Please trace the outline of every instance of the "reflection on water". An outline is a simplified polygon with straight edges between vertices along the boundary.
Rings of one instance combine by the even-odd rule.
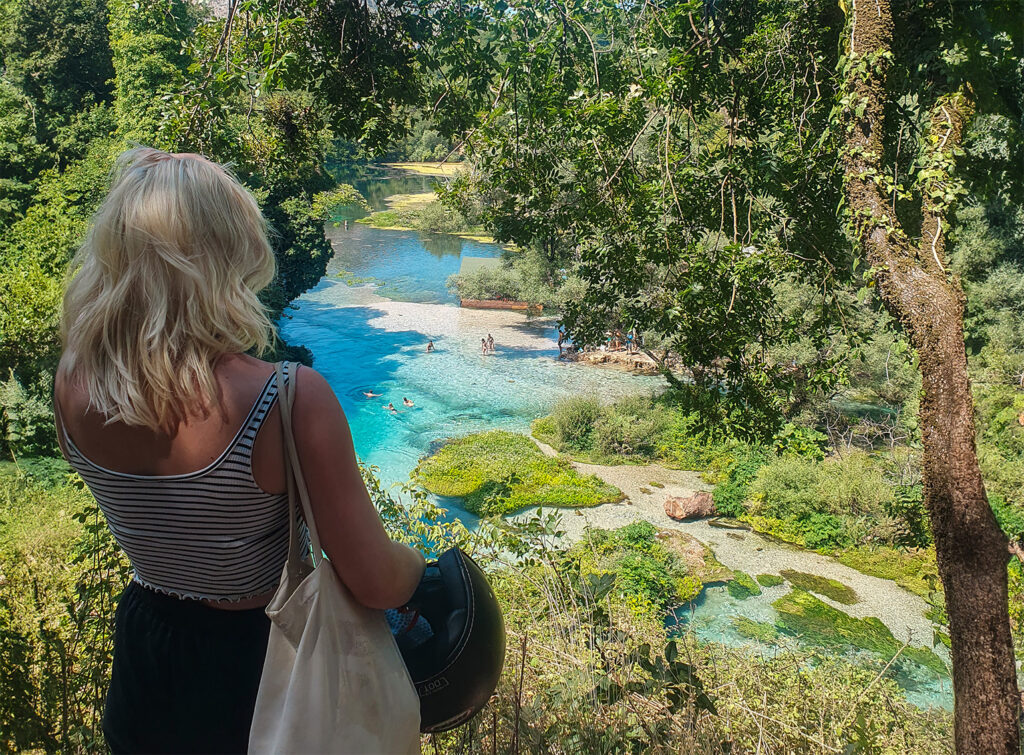
[[[347,227],[330,225],[326,231],[336,254],[328,266],[327,278],[344,271],[360,279],[372,279],[379,288],[378,294],[394,300],[433,303],[457,303],[457,298],[446,289],[448,277],[459,272],[462,256],[493,257],[501,255],[500,247],[456,237],[410,231],[383,230],[351,222]]]
[[[337,181],[350,184],[365,197],[372,210],[377,211],[386,209],[385,199],[396,194],[414,194],[432,191],[436,182],[444,179],[438,176],[427,176],[389,169],[384,166],[376,165],[344,164],[346,165],[328,165],[328,170]]]

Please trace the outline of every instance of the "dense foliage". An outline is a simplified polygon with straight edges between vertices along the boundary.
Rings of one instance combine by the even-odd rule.
[[[200,150],[215,160],[227,161],[259,201],[271,225],[279,274],[263,296],[273,316],[322,277],[331,251],[321,226],[338,205],[363,205],[360,195],[330,178],[323,164],[334,135],[358,136],[366,113],[352,113],[348,98],[383,85],[391,98],[405,69],[397,65],[409,40],[393,38],[392,29],[368,23],[361,13],[348,42],[363,50],[342,72],[324,55],[339,44],[327,31],[335,19],[355,12],[349,6],[316,4],[317,15],[310,21],[301,2],[287,8],[266,2],[234,6],[230,22],[207,15],[200,5],[174,0],[71,2],[67,0],[19,0],[5,4],[0,19],[0,154],[5,155],[0,173],[0,380],[5,385],[0,412],[0,449],[26,454],[56,450],[49,420],[37,410],[47,405],[59,350],[57,323],[65,268],[105,190],[115,155],[135,142],[176,151]],[[393,126],[381,123],[368,140],[383,139]],[[309,354],[282,346],[280,354],[309,359]],[[311,69],[320,77],[301,87]],[[267,37],[277,40],[269,51],[263,48]]]
[[[642,523],[611,532],[594,532],[575,548],[550,547],[558,526],[549,516],[508,525],[487,524],[476,534],[443,522],[444,512],[415,492],[383,491],[371,470],[365,470],[368,488],[392,535],[432,553],[458,542],[490,570],[509,625],[507,670],[489,707],[468,725],[435,740],[438,751],[471,753],[540,751],[741,753],[769,741],[776,750],[826,753],[851,742],[882,751],[929,754],[947,751],[949,716],[939,711],[924,712],[907,703],[896,684],[872,668],[859,667],[826,654],[784,652],[767,659],[682,637],[670,641],[656,607],[691,597],[702,577],[718,578],[715,569],[683,561],[679,542]],[[113,611],[128,574],[89,495],[61,464],[35,463],[0,467],[0,574],[0,745],[6,750],[103,751],[99,719],[109,668]]]

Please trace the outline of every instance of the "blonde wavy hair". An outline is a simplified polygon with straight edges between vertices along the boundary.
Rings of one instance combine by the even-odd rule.
[[[111,190],[93,217],[89,233],[73,260],[64,297],[61,322],[66,373],[87,390],[91,408],[103,414],[107,421],[168,431],[190,415],[205,414],[220,403],[213,367],[220,355],[266,349],[273,338],[270,321],[256,294],[273,280],[276,265],[267,236],[267,224],[254,198],[227,169],[198,155],[174,154],[139,146],[118,156]]]

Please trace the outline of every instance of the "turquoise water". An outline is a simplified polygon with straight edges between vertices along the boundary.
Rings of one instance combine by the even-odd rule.
[[[526,432],[532,420],[547,413],[559,398],[575,394],[594,394],[610,399],[639,390],[657,390],[661,380],[558,361],[555,320],[548,318],[528,318],[524,313],[463,310],[445,287],[448,276],[458,271],[462,256],[497,256],[499,246],[414,232],[389,231],[352,223],[327,229],[336,253],[322,282],[294,302],[282,321],[282,334],[289,342],[304,345],[314,353],[315,367],[328,380],[341,401],[351,427],[357,453],[364,462],[377,466],[384,483],[406,481],[419,460],[439,440],[495,427]],[[481,355],[480,340],[490,332],[496,340],[496,355]],[[372,282],[350,286],[336,276],[341,271]],[[428,354],[424,348],[432,338],[437,350]],[[384,394],[379,398],[365,398],[364,391]],[[395,403],[397,414],[384,409],[387,402]],[[402,398],[409,398],[416,406],[405,408]]]
[[[700,640],[749,649],[767,656],[788,649],[806,648],[794,638],[781,635],[775,643],[767,644],[740,634],[733,623],[735,617],[744,617],[763,623],[775,624],[780,616],[770,604],[791,590],[788,585],[762,588],[762,594],[740,600],[730,595],[725,586],[713,585],[707,587],[691,605],[678,609],[670,615],[669,623],[681,632],[691,632]],[[953,703],[951,680],[915,663],[894,663],[887,673],[905,692],[908,701],[921,707],[938,707],[951,710]],[[885,663],[871,653],[851,649],[847,656],[852,661],[880,670]],[[948,659],[944,649],[938,648],[936,652]]]
[[[645,377],[557,361],[556,324],[551,318],[529,318],[522,313],[462,310],[446,287],[447,278],[458,271],[462,256],[498,256],[499,246],[437,235],[383,230],[352,223],[326,229],[336,253],[322,282],[294,302],[281,321],[282,334],[290,343],[303,344],[314,353],[315,366],[331,384],[347,415],[358,455],[364,462],[378,466],[383,483],[406,482],[419,460],[441,439],[496,428],[527,432],[532,420],[547,413],[558,399],[571,395],[597,395],[610,400],[630,392],[659,390],[661,378]],[[777,645],[763,645],[736,632],[730,617],[741,616],[773,624],[778,618],[770,604],[789,587],[767,588],[762,595],[737,602],[723,587],[710,586],[691,607],[675,613],[679,625],[704,640],[771,653],[795,643],[786,637]],[[921,669],[901,670],[896,678],[916,705],[951,707],[950,682]],[[378,180],[372,171],[360,186],[378,209],[389,194],[429,190],[430,180],[422,177]],[[475,519],[450,498],[441,500],[452,516],[472,527]],[[496,338],[496,355],[480,354],[480,339],[490,333]],[[428,354],[425,349],[428,339],[434,340],[436,351]],[[337,276],[366,281],[350,286]],[[362,393],[371,390],[384,395],[369,400]],[[383,408],[393,401],[396,414]],[[416,406],[404,407],[403,396]]]

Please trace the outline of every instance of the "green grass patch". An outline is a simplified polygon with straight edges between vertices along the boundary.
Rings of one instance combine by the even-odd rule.
[[[377,228],[381,229],[404,230],[415,230],[412,226],[413,219],[405,213],[394,210],[387,210],[374,213],[370,215],[356,220],[355,222]]]
[[[740,571],[735,571],[732,578],[727,584],[727,591],[735,598],[741,600],[761,594],[761,589],[755,580],[745,573]]]
[[[777,643],[780,635],[779,630],[771,623],[758,621],[742,616],[733,616],[730,620],[736,630],[740,635],[769,645]]]
[[[896,656],[903,646],[880,620],[874,617],[858,619],[830,606],[808,592],[795,587],[791,592],[772,603],[780,616],[777,626],[782,633],[798,637],[804,642],[826,648],[840,649],[846,646],[868,651],[887,661]],[[918,664],[940,675],[949,675],[945,663],[929,648],[908,647],[902,650],[901,658]]]
[[[567,460],[545,456],[527,436],[503,431],[491,431],[472,435],[449,442],[435,455],[422,461],[415,473],[418,482],[429,492],[439,495],[463,498],[466,509],[479,515],[506,514],[528,506],[587,507],[622,499],[622,492],[593,475],[583,476],[576,472]]]
[[[934,548],[915,550],[906,550],[882,546],[864,546],[843,551],[837,555],[840,562],[863,573],[893,581],[905,589],[928,600],[930,593],[942,590],[938,579]]]
[[[780,574],[796,588],[822,595],[845,605],[852,605],[858,602],[858,596],[854,590],[838,581],[825,577],[792,570],[781,570]]]
[[[771,574],[761,574],[756,577],[757,582],[764,587],[772,587],[780,585],[784,583],[784,578],[780,576]]]

